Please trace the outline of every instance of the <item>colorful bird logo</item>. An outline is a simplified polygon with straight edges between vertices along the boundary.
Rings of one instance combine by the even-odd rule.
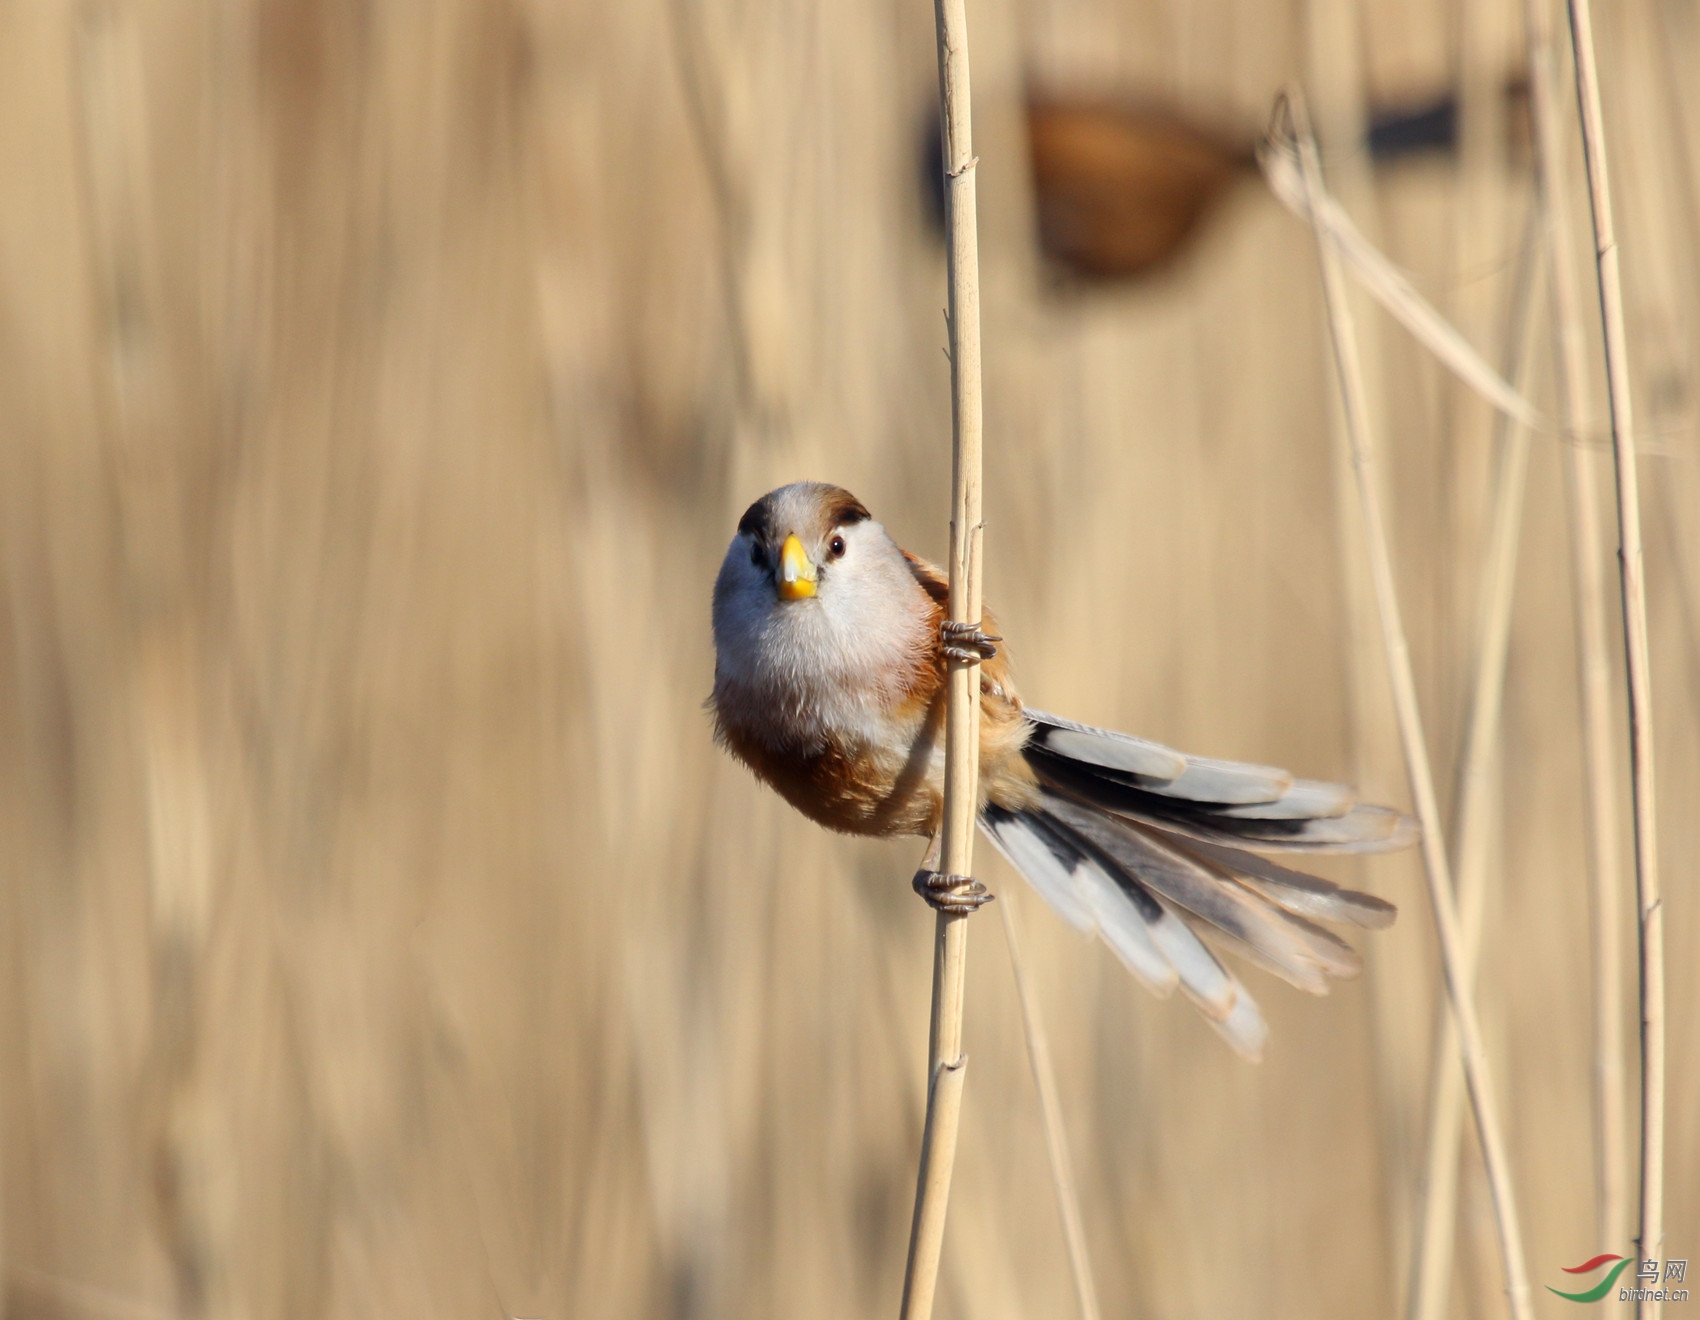
[[[1598,1285],[1585,1291],[1570,1293],[1561,1291],[1548,1285],[1548,1290],[1565,1299],[1580,1303],[1590,1303],[1599,1301],[1609,1292],[1619,1275],[1632,1260],[1605,1252],[1575,1267],[1563,1267],[1565,1273],[1580,1274],[1591,1272],[1608,1262],[1616,1262]]]

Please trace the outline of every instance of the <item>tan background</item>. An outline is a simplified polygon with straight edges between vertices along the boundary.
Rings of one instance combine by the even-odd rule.
[[[917,552],[943,552],[949,460],[941,253],[922,225],[916,150],[935,78],[926,2],[465,0],[24,0],[0,7],[0,1245],[7,1317],[845,1317],[896,1313],[919,1127],[931,920],[907,890],[917,847],[831,838],[793,816],[710,745],[708,588],[738,512],[767,487],[806,475],[845,483]],[[1255,129],[1282,81],[1304,78],[1324,120],[1332,179],[1368,229],[1496,359],[1529,180],[1494,151],[1372,174],[1350,131],[1363,101],[1496,83],[1520,33],[1511,6],[1241,0],[987,0],[972,7],[986,289],[989,587],[1035,703],[1212,753],[1282,763],[1408,801],[1379,684],[1354,687],[1314,246],[1253,180],[1241,185],[1179,268],[1131,290],[1053,291],[1032,254],[1017,113],[1021,84],[1150,92]],[[1182,1003],[1157,1004],[1023,893],[1017,899],[1053,1045],[1108,1317],[1356,1317],[1400,1312],[1428,1073],[1436,964],[1419,870],[1404,856],[1331,869],[1400,903],[1398,926],[1365,940],[1369,974],[1319,1002],[1249,972],[1275,1032],[1263,1066],[1240,1064]],[[1668,1256],[1700,1255],[1700,1054],[1693,863],[1700,845],[1700,478],[1695,449],[1697,21],[1686,0],[1611,0],[1599,7],[1642,411],[1671,970]],[[1599,1250],[1590,1204],[1587,920],[1560,452],[1547,438],[1535,445],[1510,671],[1498,860],[1483,997],[1542,1315],[1566,1307],[1537,1286]],[[995,915],[972,927],[967,1039],[972,1062],[940,1312],[949,1317],[1069,1316],[1073,1302],[1001,930]],[[1488,418],[1406,338],[1368,317],[1415,662],[1447,798],[1468,669],[1492,446]],[[1492,1224],[1468,1153],[1455,1314],[1500,1314]]]

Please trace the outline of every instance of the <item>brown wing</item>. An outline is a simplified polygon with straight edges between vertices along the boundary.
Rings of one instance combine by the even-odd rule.
[[[935,566],[904,549],[902,553],[914,577],[941,610],[948,611],[949,599],[949,586],[947,577]]]
[[[1014,810],[1034,802],[1037,788],[1031,772],[1021,754],[1029,729],[1023,714],[1023,704],[1013,680],[1007,643],[1000,640],[996,656],[980,665],[981,695],[981,797]],[[949,581],[938,568],[905,550],[903,554],[916,580],[935,603],[939,623],[948,618]],[[996,636],[999,631],[995,616],[989,609],[983,611],[982,629]],[[942,655],[935,662],[942,675]]]

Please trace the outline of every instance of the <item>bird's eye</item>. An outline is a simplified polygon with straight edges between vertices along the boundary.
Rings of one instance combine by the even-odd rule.
[[[750,559],[752,564],[758,567],[763,566],[763,556],[761,544],[758,542],[753,542],[750,551]]]
[[[840,535],[834,535],[829,544],[829,553],[832,558],[836,559],[843,556],[847,548],[844,538]]]

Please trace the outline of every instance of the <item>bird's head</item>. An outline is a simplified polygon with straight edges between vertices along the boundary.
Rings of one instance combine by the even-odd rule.
[[[723,575],[736,564],[742,570],[734,575],[742,584],[769,591],[777,602],[790,603],[829,598],[841,579],[855,580],[868,555],[861,542],[889,542],[860,501],[844,489],[820,483],[796,483],[770,492],[752,504],[741,519],[723,567]],[[863,552],[852,557],[852,544]]]
[[[853,494],[829,484],[806,482],[781,487],[756,500],[743,515],[724,558],[714,591],[714,632],[721,673],[746,674],[756,670],[856,681],[876,677],[870,671],[881,665],[893,666],[926,630],[928,602],[901,551]]]

